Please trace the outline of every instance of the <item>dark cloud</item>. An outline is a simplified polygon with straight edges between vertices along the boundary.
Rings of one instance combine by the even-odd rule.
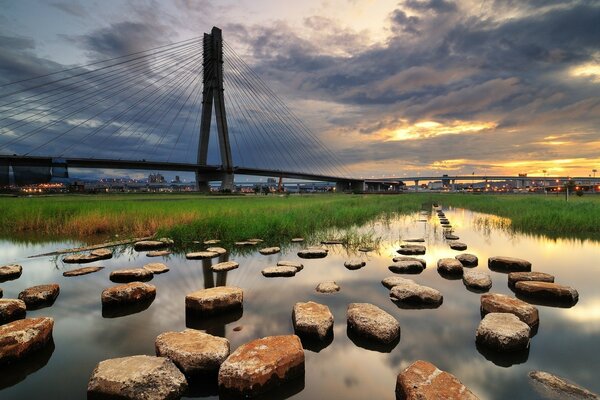
[[[56,8],[66,13],[76,17],[85,18],[89,16],[88,12],[85,9],[82,5],[78,3],[60,2],[49,3],[51,6]]]
[[[390,18],[392,22],[392,30],[396,32],[402,32],[411,34],[415,34],[419,33],[419,29],[420,19],[415,16],[409,16],[403,11],[399,9],[393,11]]]
[[[444,0],[407,0],[402,4],[408,8],[417,11],[432,11],[438,13],[446,13],[455,12],[457,8],[456,4],[452,2]]]

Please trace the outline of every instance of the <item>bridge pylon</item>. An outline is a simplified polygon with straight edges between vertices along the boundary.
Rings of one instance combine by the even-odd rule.
[[[216,175],[202,173],[199,168],[196,172],[196,183],[198,191],[209,191],[209,180],[221,180],[223,189],[233,190],[234,185],[233,162],[229,136],[224,96],[223,73],[223,45],[221,28],[213,27],[210,34],[205,33],[203,40],[203,94],[201,116],[200,137],[198,148],[197,164],[201,167],[207,165],[208,150],[212,117],[212,108],[214,103],[215,116],[222,167],[223,171]]]

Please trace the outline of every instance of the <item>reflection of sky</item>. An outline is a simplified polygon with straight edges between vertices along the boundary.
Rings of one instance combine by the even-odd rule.
[[[569,309],[539,306],[541,327],[532,340],[528,361],[507,368],[495,365],[476,350],[474,336],[479,320],[479,295],[466,290],[461,280],[444,280],[435,269],[437,259],[457,255],[443,240],[437,217],[430,215],[428,223],[418,222],[418,215],[403,217],[390,223],[374,222],[360,228],[382,234],[385,239],[379,252],[351,255],[365,259],[367,266],[351,272],[342,266],[348,256],[341,246],[333,246],[327,259],[301,260],[306,267],[294,278],[263,278],[259,270],[281,259],[296,260],[296,247],[289,248],[288,253],[265,256],[255,253],[229,257],[241,266],[227,274],[227,284],[245,289],[244,314],[238,321],[210,328],[210,332],[224,332],[234,349],[243,343],[262,336],[292,333],[291,310],[295,302],[311,300],[329,305],[335,319],[333,343],[318,353],[307,351],[305,389],[293,397],[299,399],[328,398],[368,399],[393,399],[396,374],[417,359],[427,360],[454,374],[483,399],[530,399],[536,397],[528,382],[527,372],[534,369],[546,370],[574,381],[596,392],[600,392],[600,384],[595,377],[600,366],[600,349],[597,345],[600,333],[600,295],[597,291],[600,273],[594,262],[600,258],[600,244],[586,241],[551,240],[505,232],[480,222],[484,215],[461,210],[448,210],[446,214],[456,229],[456,233],[480,259],[480,269],[491,273],[494,292],[510,294],[505,274],[488,271],[487,258],[496,254],[526,258],[533,263],[533,269],[554,274],[557,282],[575,287],[580,293],[580,303]],[[146,311],[119,318],[102,319],[100,296],[102,289],[112,285],[108,279],[109,272],[117,268],[140,266],[155,260],[125,249],[119,257],[97,263],[108,268],[94,274],[71,278],[62,278],[62,271],[78,266],[54,266],[50,257],[27,259],[28,255],[63,247],[63,244],[40,245],[11,244],[5,241],[0,243],[2,263],[19,262],[25,269],[20,279],[0,284],[6,298],[13,298],[24,288],[37,284],[56,282],[61,285],[61,293],[53,307],[27,313],[31,316],[49,315],[56,319],[54,334],[55,350],[47,365],[14,386],[2,391],[0,397],[8,399],[45,397],[52,398],[84,398],[89,376],[97,362],[107,358],[138,354],[153,354],[155,337],[164,331],[185,329],[184,295],[205,286],[202,261],[190,261],[177,254],[166,259],[170,272],[156,276],[150,283],[157,285],[157,298]],[[388,298],[388,292],[380,283],[382,278],[392,275],[387,268],[402,238],[425,236],[427,269],[421,275],[410,275],[411,279],[442,291],[445,300],[440,308],[432,310],[405,310],[397,308]],[[400,343],[388,354],[358,348],[346,335],[345,311],[349,302],[370,302],[383,308],[399,319],[402,329]],[[318,294],[314,290],[318,282],[334,279],[341,287],[341,292],[331,295]],[[242,326],[241,332],[232,331],[235,326]]]

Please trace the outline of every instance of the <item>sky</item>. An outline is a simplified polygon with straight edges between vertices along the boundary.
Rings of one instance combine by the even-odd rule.
[[[433,0],[311,0],[288,2],[271,0],[231,1],[174,0],[170,1],[1,1],[0,15],[0,80],[8,82],[135,52],[199,36],[216,26],[221,27],[226,42],[327,146],[346,172],[356,177],[407,176],[434,174],[509,174],[590,176],[600,165],[600,1],[507,0],[465,1]],[[278,150],[265,144],[246,150],[242,141],[236,154],[261,154],[256,158],[274,158]],[[209,159],[217,154],[216,144],[211,144]],[[280,154],[279,158],[288,159],[299,154]],[[329,152],[314,157],[327,160]],[[230,108],[228,117],[234,119],[235,110]]]

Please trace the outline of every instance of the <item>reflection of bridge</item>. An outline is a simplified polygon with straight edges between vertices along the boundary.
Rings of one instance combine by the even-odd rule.
[[[223,188],[232,189],[234,174],[335,182],[339,189],[362,189],[361,180],[350,178],[337,158],[306,126],[223,39],[221,29],[213,28],[210,34],[153,49],[19,81],[0,84],[0,186],[7,186],[10,168],[17,184],[40,183],[55,177],[68,177],[68,169],[77,168],[188,171],[195,173],[197,188],[208,191],[208,181],[221,181]]]

